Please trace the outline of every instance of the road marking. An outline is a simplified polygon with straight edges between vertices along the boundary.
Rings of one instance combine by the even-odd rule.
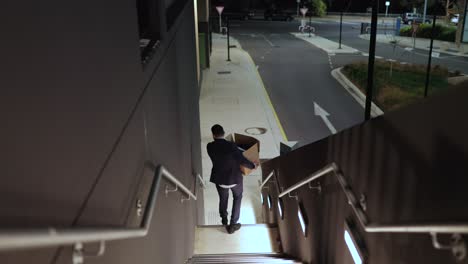
[[[362,56],[368,57],[370,55],[367,53],[362,53]]]
[[[359,23],[351,22],[344,22],[343,20],[343,24],[352,25],[361,25]]]
[[[314,103],[314,111],[316,116],[320,116],[332,134],[336,134],[337,131],[328,118],[329,115],[331,115],[322,108],[315,102]]]
[[[265,35],[262,35],[262,36],[265,40],[265,41],[269,43],[271,47],[274,47],[275,46],[271,41],[267,39]]]
[[[383,59],[383,57],[379,56],[375,56],[376,59]]]
[[[255,72],[261,85],[262,86],[268,102],[272,110],[273,114],[275,118],[281,133],[285,142],[289,141],[282,125],[275,109],[268,93],[261,77],[257,69]],[[247,53],[248,57],[252,64],[253,65],[255,65],[255,63],[251,57],[250,54]]]

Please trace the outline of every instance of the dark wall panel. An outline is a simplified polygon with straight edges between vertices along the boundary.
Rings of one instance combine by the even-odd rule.
[[[83,200],[109,155],[130,114],[143,87],[139,77],[141,73],[138,56],[138,46],[135,23],[134,8],[126,1],[116,1],[68,3],[61,2],[39,3],[33,1],[22,2],[1,10],[8,12],[1,17],[7,21],[1,24],[8,27],[8,36],[1,39],[2,65],[6,66],[1,79],[2,94],[0,101],[2,106],[1,117],[5,124],[0,132],[2,178],[0,206],[0,222],[1,226],[30,225],[70,224],[74,219]]]
[[[9,28],[5,40],[0,43],[0,54],[2,58],[0,116],[4,124],[0,133],[2,175],[0,189],[0,227],[93,226],[135,226],[135,202],[148,179],[143,170],[145,161],[163,165],[191,190],[195,188],[195,174],[201,171],[199,115],[198,105],[199,89],[197,79],[193,3],[186,5],[165,38],[150,64],[143,70],[140,58],[135,1],[116,1],[68,3],[29,3],[30,11],[23,2],[9,8],[9,15],[2,16]],[[197,203],[193,201],[180,203],[181,192],[164,195],[164,187],[169,184],[163,179],[150,232],[146,238],[107,243],[106,253],[103,257],[86,259],[86,263],[182,263],[193,253],[194,227],[197,223]],[[70,246],[59,250],[51,249],[30,250],[0,253],[0,263],[71,263]]]

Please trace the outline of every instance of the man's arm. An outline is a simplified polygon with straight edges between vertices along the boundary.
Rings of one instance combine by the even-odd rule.
[[[211,151],[212,153],[211,148],[211,143],[208,143],[207,146],[207,152],[211,160],[213,161],[213,157]]]
[[[253,169],[256,168],[256,165],[252,162],[243,156],[242,152],[239,150],[235,144],[233,144],[234,158],[242,165],[249,168],[249,169]]]

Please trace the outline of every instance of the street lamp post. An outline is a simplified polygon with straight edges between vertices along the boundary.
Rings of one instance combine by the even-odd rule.
[[[430,50],[429,51],[428,62],[426,75],[425,88],[424,93],[424,97],[427,97],[428,93],[430,77],[431,67],[432,58],[433,46],[435,32],[436,20],[437,17],[435,13],[433,17],[433,22],[431,34]]]
[[[311,24],[311,13],[309,13],[309,39],[311,36],[312,27]]]
[[[386,10],[385,17],[388,17],[388,10],[390,5],[390,1],[386,1],[385,3],[386,7]]]
[[[423,22],[421,23],[425,23],[426,22],[427,8],[427,4],[428,0],[425,0],[424,5],[423,18]]]
[[[231,61],[230,56],[230,39],[229,30],[230,32],[229,23],[229,18],[230,17],[226,16],[226,25],[227,41],[227,60],[228,62]]]
[[[370,43],[369,50],[368,71],[367,88],[366,92],[365,113],[365,119],[366,121],[371,119],[371,113],[373,93],[374,77],[374,66],[375,60],[376,40],[377,30],[378,16],[378,12],[379,4],[378,0],[372,0],[372,11],[371,28]]]
[[[299,10],[300,0],[295,1],[297,2],[297,17],[299,17]]]
[[[342,49],[342,32],[343,16],[343,11],[341,11],[340,16],[340,27],[339,42],[339,49]]]

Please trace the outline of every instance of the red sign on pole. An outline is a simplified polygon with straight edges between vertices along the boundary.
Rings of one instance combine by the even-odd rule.
[[[308,8],[300,8],[300,11],[303,16],[305,16],[308,10]]]
[[[216,6],[216,8],[218,12],[219,15],[221,15],[224,9],[224,6]]]

